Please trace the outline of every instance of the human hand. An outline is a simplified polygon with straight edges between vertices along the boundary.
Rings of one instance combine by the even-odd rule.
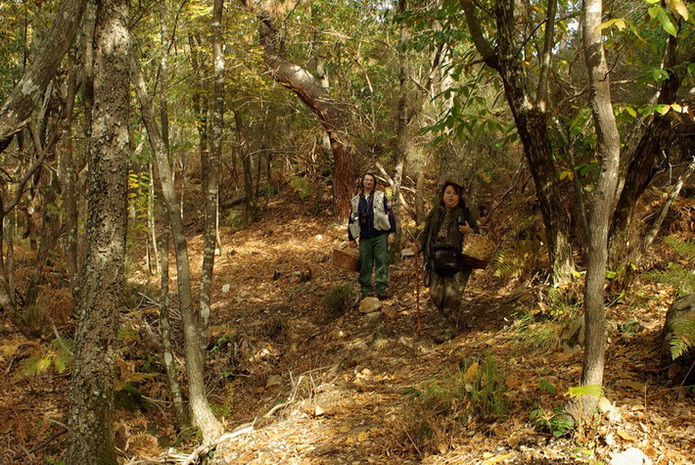
[[[461,233],[466,234],[473,232],[473,228],[470,227],[467,221],[462,225],[459,225],[458,228]]]
[[[393,244],[395,241],[395,235],[396,234],[392,233],[388,235],[387,242],[389,246]]]
[[[348,246],[352,248],[356,248],[358,244],[357,245],[357,240],[354,239],[354,240],[348,242]]]

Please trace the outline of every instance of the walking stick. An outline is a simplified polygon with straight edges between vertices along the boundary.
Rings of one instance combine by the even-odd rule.
[[[422,331],[422,327],[420,313],[420,278],[418,261],[418,253],[416,253],[414,259],[415,269],[416,291],[416,310],[417,332],[418,336],[420,336]]]
[[[415,267],[416,295],[416,310],[417,332],[418,336],[421,336],[422,326],[420,314],[420,278],[418,260],[418,255],[421,250],[419,250],[413,254],[413,259]],[[417,243],[416,239],[410,231],[408,233],[413,241]]]

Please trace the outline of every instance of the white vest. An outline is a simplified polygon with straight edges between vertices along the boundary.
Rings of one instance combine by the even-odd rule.
[[[373,210],[374,214],[373,219],[375,229],[382,231],[387,231],[391,229],[390,221],[385,209],[384,201],[385,197],[384,192],[380,191],[374,191],[373,202]],[[358,211],[360,198],[362,194],[354,196],[351,200],[351,208],[350,219],[348,227],[353,238],[360,238],[360,232],[359,213]]]

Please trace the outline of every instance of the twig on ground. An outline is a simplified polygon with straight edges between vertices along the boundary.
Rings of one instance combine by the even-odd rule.
[[[22,446],[23,451],[13,457],[13,460],[16,461],[25,456],[29,457],[36,452],[46,447],[53,441],[67,432],[67,428],[63,430],[55,433],[50,437],[32,449],[28,450]]]
[[[211,443],[202,445],[195,449],[181,465],[190,465],[199,458],[204,456],[223,442],[233,439],[242,435],[253,431],[254,429],[253,425],[251,425],[231,433],[225,434],[220,437]]]

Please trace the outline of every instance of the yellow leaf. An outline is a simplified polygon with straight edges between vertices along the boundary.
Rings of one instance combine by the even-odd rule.
[[[484,461],[483,461],[481,465],[490,465],[502,462],[509,459],[513,458],[514,454],[510,452],[510,453],[505,454],[490,458]]]
[[[680,0],[672,0],[669,2],[669,6],[676,19],[680,19],[682,18],[687,21],[689,17],[687,6]]]
[[[629,435],[629,434],[622,430],[618,430],[617,433],[617,435],[621,437],[622,439],[627,441],[634,442],[635,440],[635,438]]]
[[[657,112],[661,114],[661,115],[665,115],[670,110],[671,106],[669,105],[661,105],[657,107]]]
[[[464,381],[467,383],[472,383],[475,381],[477,374],[479,370],[479,364],[475,361],[466,371],[464,377]]]
[[[683,109],[681,105],[674,103],[672,105],[671,103],[671,108],[675,111],[679,113],[682,113],[683,111]]]
[[[367,440],[368,436],[369,436],[368,432],[363,431],[358,434],[357,439],[358,442],[362,442],[366,440]]]

